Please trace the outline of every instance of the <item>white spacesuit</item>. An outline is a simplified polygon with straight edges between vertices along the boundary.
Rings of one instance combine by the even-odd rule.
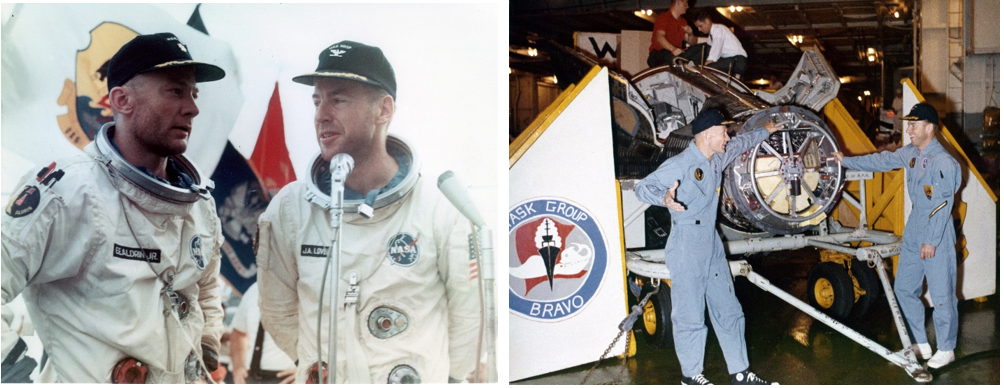
[[[397,181],[376,199],[372,219],[347,211],[343,218],[341,263],[338,308],[337,383],[392,383],[401,382],[446,383],[449,379],[462,380],[475,368],[480,311],[477,272],[468,250],[469,224],[461,221],[460,214],[435,187],[434,183],[420,178],[410,150],[404,142],[390,135],[387,141],[388,152],[402,164]],[[305,382],[309,368],[319,361],[326,364],[328,347],[329,287],[324,290],[324,307],[319,309],[324,268],[333,234],[327,204],[331,199],[320,191],[312,178],[297,180],[283,188],[260,218],[257,251],[262,321],[266,329],[285,352],[298,361],[297,383]],[[314,177],[328,163],[317,157],[309,177]],[[318,313],[324,320],[320,330],[322,354],[318,357]],[[361,201],[349,201],[353,208]]]
[[[5,305],[23,291],[27,306],[48,358],[39,378],[40,382],[112,382],[113,369],[124,371],[131,365],[145,366],[147,383],[184,383],[198,378],[204,346],[218,352],[223,316],[219,290],[219,249],[223,238],[213,199],[206,194],[207,180],[182,156],[169,158],[175,167],[195,181],[190,188],[182,189],[154,180],[123,160],[107,137],[114,123],[105,125],[83,155],[57,161],[37,173],[26,174],[2,217],[2,300]],[[2,330],[4,357],[19,338],[11,329],[5,312]]]

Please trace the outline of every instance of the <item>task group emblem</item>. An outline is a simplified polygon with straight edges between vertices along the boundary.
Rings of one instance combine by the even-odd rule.
[[[77,148],[82,149],[91,142],[102,125],[112,121],[112,112],[108,98],[107,77],[108,62],[119,48],[140,34],[130,29],[114,22],[103,22],[91,31],[90,42],[87,47],[77,52],[75,72],[75,80],[66,79],[62,91],[57,100],[58,104],[66,107],[67,113],[57,116],[58,124],[62,133]]]
[[[509,307],[511,312],[530,319],[545,322],[562,320],[575,316],[593,299],[602,283],[607,263],[607,248],[604,236],[593,215],[580,205],[559,198],[540,198],[524,201],[511,208],[509,214]]]

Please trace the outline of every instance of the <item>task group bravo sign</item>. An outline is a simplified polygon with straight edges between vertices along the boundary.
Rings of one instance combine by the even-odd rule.
[[[590,302],[602,283],[607,263],[607,248],[604,236],[594,217],[582,207],[569,201],[556,198],[539,198],[522,202],[511,208],[509,214],[509,307],[511,311],[529,319],[541,321],[557,321],[574,316]]]

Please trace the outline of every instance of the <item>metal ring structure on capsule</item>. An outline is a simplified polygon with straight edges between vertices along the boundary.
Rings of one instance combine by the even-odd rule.
[[[840,163],[831,157],[833,151],[838,151],[839,147],[825,122],[811,111],[795,106],[777,106],[756,113],[744,122],[737,135],[763,127],[770,120],[783,128],[741,155],[724,171],[723,182],[725,196],[720,211],[731,223],[749,232],[760,230],[776,234],[790,234],[804,232],[825,220],[826,215],[836,204],[844,178]]]
[[[627,95],[635,88],[649,108],[635,113],[646,120],[634,120],[642,125],[640,129],[654,132],[669,131],[668,137],[646,135],[640,131],[615,131],[618,139],[632,136],[632,142],[618,141],[618,178],[640,178],[652,171],[664,160],[683,151],[692,141],[689,124],[701,110],[715,108],[740,123],[729,128],[741,134],[761,127],[769,121],[775,121],[784,128],[742,155],[726,168],[723,179],[724,191],[719,211],[724,216],[720,228],[728,239],[763,237],[767,234],[792,234],[804,232],[818,225],[836,204],[843,178],[839,163],[829,156],[839,149],[830,130],[813,110],[789,104],[799,103],[816,110],[834,97],[839,85],[825,61],[818,60],[818,52],[812,51],[805,55],[783,96],[768,95],[773,103],[766,101],[737,80],[720,71],[704,67],[677,64],[644,70],[632,78],[629,85],[621,87],[619,82],[611,82],[629,93],[612,93],[614,101]],[[634,143],[650,141],[647,137],[659,137],[655,144],[664,148],[656,157],[650,153],[640,154]],[[629,168],[646,161],[648,168]],[[681,115],[687,125],[679,125]],[[620,120],[614,122],[625,128]]]
[[[382,208],[395,202],[410,192],[418,181],[420,165],[412,149],[404,140],[393,135],[388,135],[386,145],[388,153],[392,155],[403,154],[411,160],[411,166],[406,176],[399,184],[387,191],[377,196],[373,205],[374,209]],[[329,209],[331,205],[331,196],[326,194],[318,187],[317,182],[324,173],[324,169],[329,166],[329,161],[323,159],[319,151],[308,168],[308,190],[305,195],[305,199],[320,206],[324,209]],[[346,199],[343,204],[345,213],[358,213],[360,207],[365,201],[361,199],[352,200]]]
[[[111,143],[115,122],[110,122],[103,125],[95,137],[96,148],[99,158],[103,159],[112,168],[129,181],[145,191],[165,201],[184,204],[193,203],[201,199],[208,199],[215,185],[211,180],[203,176],[197,167],[181,154],[169,157],[175,162],[175,166],[190,177],[194,182],[191,187],[185,189],[176,187],[158,180],[143,172],[124,159]]]

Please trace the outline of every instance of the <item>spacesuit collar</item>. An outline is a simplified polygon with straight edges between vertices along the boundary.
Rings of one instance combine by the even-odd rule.
[[[95,137],[95,141],[84,149],[90,154],[107,166],[114,176],[113,181],[122,192],[134,200],[143,200],[144,202],[159,201],[169,204],[190,204],[202,199],[208,199],[213,186],[212,181],[202,175],[198,168],[182,155],[173,156],[168,158],[171,182],[157,178],[130,163],[123,158],[117,147],[110,139],[114,134],[114,121],[103,125]],[[121,181],[126,181],[131,185],[123,185]],[[118,177],[125,179],[114,179]]]
[[[387,152],[395,159],[400,169],[386,186],[370,193],[360,193],[347,188],[345,194],[345,213],[358,213],[360,205],[365,203],[375,209],[387,206],[401,199],[413,189],[418,180],[419,174],[419,162],[409,145],[402,139],[393,135],[388,135],[386,146]],[[330,192],[331,178],[328,161],[324,160],[320,152],[315,157],[307,174],[308,191],[305,197],[308,201],[316,204],[325,209],[329,208],[331,203]]]

